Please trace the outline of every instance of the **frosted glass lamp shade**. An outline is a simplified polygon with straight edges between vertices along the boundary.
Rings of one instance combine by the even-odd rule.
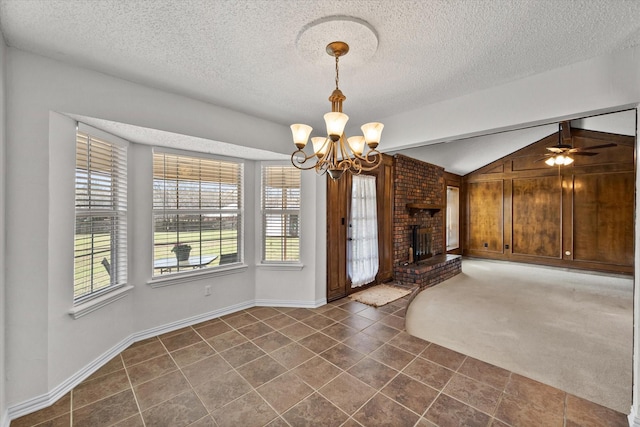
[[[314,153],[320,158],[326,153],[329,147],[330,143],[331,143],[329,139],[325,137],[312,137],[311,139],[313,147]]]
[[[370,148],[375,149],[380,141],[381,137],[381,133],[383,129],[384,125],[381,123],[375,122],[371,122],[373,123],[368,123],[361,126],[362,131],[367,144]]]
[[[554,157],[550,157],[544,162],[549,166],[553,166],[555,165],[555,161]]]
[[[347,139],[349,145],[352,151],[356,154],[360,156],[363,153],[365,144],[365,138],[362,136],[352,136]]]
[[[565,156],[563,164],[566,166],[569,165],[574,162],[574,159],[568,156]]]
[[[343,133],[347,122],[349,118],[346,114],[338,112],[325,113],[324,118],[326,125],[327,133],[333,141],[337,141]]]
[[[298,149],[303,149],[306,145],[308,141],[309,136],[312,130],[312,127],[304,124],[293,124],[290,126],[292,133],[294,143]]]

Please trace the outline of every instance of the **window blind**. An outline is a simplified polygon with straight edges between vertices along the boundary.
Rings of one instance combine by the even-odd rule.
[[[263,262],[298,262],[300,258],[300,230],[299,226],[301,201],[301,175],[300,170],[292,166],[262,165],[262,222]]]
[[[75,212],[74,271],[74,301],[79,302],[112,288],[125,284],[127,280],[127,145],[107,141],[78,130],[76,137]]]
[[[190,271],[200,268],[210,268],[226,263],[241,262],[243,163],[160,152],[155,152],[153,158],[154,272],[154,276]],[[178,252],[185,252],[180,260]]]

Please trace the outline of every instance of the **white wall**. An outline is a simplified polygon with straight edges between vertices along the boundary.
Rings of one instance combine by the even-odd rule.
[[[6,303],[5,290],[5,149],[6,145],[5,132],[6,125],[5,118],[5,52],[6,48],[2,34],[0,32],[0,426],[6,416],[7,407],[5,389],[5,354],[6,350],[5,333],[5,307]]]
[[[6,228],[7,251],[6,258],[6,329],[5,362],[7,407],[23,407],[61,390],[60,385],[132,335],[209,313],[253,304],[256,297],[256,273],[254,264],[236,274],[202,278],[176,285],[157,288],[150,288],[152,227],[151,204],[151,147],[131,143],[129,151],[129,228],[130,259],[129,284],[136,287],[128,296],[76,320],[67,315],[72,303],[73,233],[74,222],[73,199],[75,132],[74,122],[61,113],[77,114],[261,148],[266,145],[281,152],[290,151],[290,136],[288,128],[200,102],[9,48],[6,54],[7,63]],[[296,284],[300,301],[313,305],[320,297],[315,293],[321,288],[314,281],[325,277],[316,273],[315,253],[308,252],[309,261],[303,271],[290,275],[290,283]],[[245,258],[255,260],[254,248],[256,200],[248,195],[245,201]],[[250,196],[253,192],[256,164],[248,160],[245,165],[246,190]],[[324,236],[324,224],[315,224],[311,215],[304,241],[315,242],[316,229]],[[211,285],[213,295],[204,297],[204,285]],[[311,184],[308,196],[315,198]]]

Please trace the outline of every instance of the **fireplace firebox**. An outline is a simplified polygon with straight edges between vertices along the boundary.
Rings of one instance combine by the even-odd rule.
[[[418,263],[421,260],[429,258],[433,256],[432,248],[433,236],[433,229],[430,227],[425,227],[418,225],[412,225],[412,240],[413,256],[414,262]]]

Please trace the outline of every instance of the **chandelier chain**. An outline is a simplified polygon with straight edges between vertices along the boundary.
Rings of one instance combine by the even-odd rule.
[[[339,86],[339,63],[338,65],[339,60],[339,56],[336,56],[335,59],[335,64],[336,74],[335,81],[336,85],[336,89],[339,89],[338,84]]]

